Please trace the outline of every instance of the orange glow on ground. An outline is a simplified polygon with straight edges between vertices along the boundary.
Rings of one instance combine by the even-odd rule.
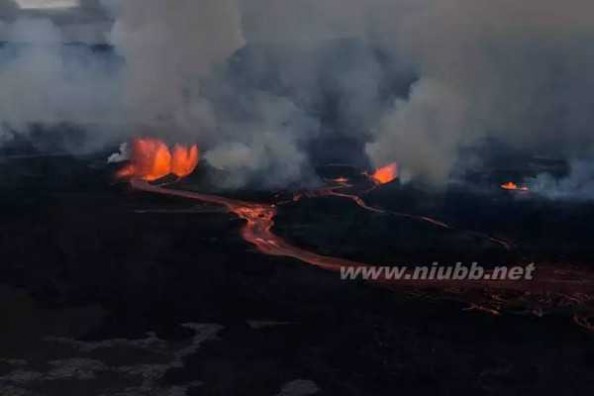
[[[508,182],[500,186],[502,189],[510,191],[529,191],[529,188],[527,187],[521,187],[516,184],[517,183],[512,182]]]

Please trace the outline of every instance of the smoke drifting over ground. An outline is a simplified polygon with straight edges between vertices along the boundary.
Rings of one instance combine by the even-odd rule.
[[[56,61],[54,45],[35,45],[23,55],[3,61],[0,119],[13,130],[24,130],[27,124],[36,120],[82,122],[110,119],[127,126],[120,139],[135,134],[156,134],[176,140],[192,140],[204,145],[206,161],[232,175],[224,184],[229,188],[251,183],[277,186],[311,179],[312,169],[311,145],[329,138],[354,140],[373,165],[380,166],[397,160],[410,175],[437,184],[446,182],[462,148],[490,138],[543,155],[569,159],[589,157],[593,151],[594,97],[594,4],[585,0],[568,0],[561,5],[553,0],[420,0],[315,0],[174,0],[109,0],[114,22],[109,38],[124,62],[122,69],[106,75],[87,67],[77,69],[75,82],[63,76],[65,67]],[[47,22],[34,22],[35,28],[22,28],[17,21],[10,29],[30,42],[51,38],[58,43],[60,34]],[[43,92],[51,93],[51,100],[40,100]]]
[[[542,196],[556,200],[594,200],[594,162],[583,160],[576,160],[571,163],[569,176],[561,178],[556,178],[548,173],[543,173],[534,178],[526,180],[530,190]]]

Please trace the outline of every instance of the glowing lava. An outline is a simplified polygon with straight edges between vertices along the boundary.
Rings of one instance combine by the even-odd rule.
[[[505,190],[512,191],[525,191],[525,192],[529,191],[529,188],[527,187],[521,187],[517,184],[513,182],[508,182],[506,183],[501,185],[501,188]]]
[[[223,206],[229,211],[247,222],[241,230],[242,237],[249,243],[255,246],[261,253],[272,256],[292,257],[306,263],[331,271],[339,271],[341,267],[363,266],[365,264],[343,259],[325,256],[295,246],[273,233],[277,210],[275,205],[251,203],[218,196],[185,191],[168,189],[150,184],[145,181],[137,179],[131,179],[131,186],[137,190],[156,194],[179,197]]]
[[[529,282],[493,281],[425,281],[405,280],[395,282],[380,278],[373,281],[385,287],[401,290],[404,287],[410,287],[413,291],[429,288],[440,297],[471,302],[471,308],[498,315],[505,311],[516,312],[520,310],[540,316],[545,312],[563,307],[573,313],[575,322],[584,328],[594,331],[593,309],[594,299],[592,292],[594,288],[594,277],[589,272],[542,265],[539,270],[538,278]],[[149,183],[148,177],[153,177],[164,172],[156,161],[143,168],[147,164],[137,159],[132,165],[143,171],[144,177],[131,177],[131,184],[134,189],[149,193],[182,198],[222,206],[246,222],[241,230],[242,238],[257,248],[261,253],[272,256],[292,257],[305,263],[330,271],[339,272],[344,268],[353,267],[369,268],[369,264],[324,255],[296,246],[274,233],[275,219],[278,213],[277,205],[242,201],[224,197],[156,186]],[[360,196],[344,191],[345,186],[336,186],[296,195],[294,201],[308,198],[333,196],[352,200],[362,208],[379,214],[400,216],[429,223],[449,231],[456,230],[447,224],[431,218],[387,211],[370,206]],[[165,158],[165,152],[160,144],[154,145],[148,144],[150,156],[154,159]],[[490,237],[485,234],[483,236],[509,250],[511,246],[508,242]],[[191,159],[194,155],[191,149],[184,152],[183,158]],[[190,168],[185,168],[183,174]]]
[[[175,145],[172,151],[171,172],[178,177],[181,178],[188,176],[193,173],[197,166],[199,161],[199,151],[197,146],[187,147],[179,145]]]
[[[387,184],[397,179],[399,175],[398,174],[398,163],[393,163],[384,167],[377,169],[371,176],[374,182],[380,185]]]
[[[199,162],[199,150],[197,144],[190,147],[176,145],[172,150],[161,140],[154,138],[137,138],[132,141],[131,157],[129,163],[115,175],[119,178],[136,178],[148,181],[154,181],[172,174],[180,178],[190,175],[196,168]]]

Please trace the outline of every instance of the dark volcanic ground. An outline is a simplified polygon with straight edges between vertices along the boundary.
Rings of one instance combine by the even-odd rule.
[[[591,394],[594,389],[594,337],[562,314],[542,317],[506,315],[498,317],[466,310],[467,304],[389,291],[370,285],[340,281],[339,277],[291,259],[262,256],[238,236],[241,222],[217,208],[134,192],[124,185],[114,184],[102,158],[73,159],[66,156],[27,158],[0,158],[0,251],[2,255],[0,297],[0,395],[9,395],[352,395],[437,394]],[[376,262],[423,261],[439,257],[504,261],[520,258],[551,262],[565,261],[582,265],[593,263],[594,206],[586,204],[559,204],[537,199],[519,199],[500,190],[471,192],[456,187],[445,193],[430,193],[390,186],[372,193],[368,201],[388,209],[433,216],[467,230],[507,237],[517,244],[513,254],[505,254],[474,233],[446,232],[404,219],[383,219],[362,210],[350,202],[327,197],[282,207],[276,230],[299,244],[321,252]]]

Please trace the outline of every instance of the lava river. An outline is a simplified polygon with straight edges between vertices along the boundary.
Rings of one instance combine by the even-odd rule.
[[[246,222],[241,231],[243,239],[256,247],[262,253],[268,255],[290,257],[327,270],[338,271],[343,267],[356,266],[364,266],[364,264],[348,260],[320,255],[293,245],[278,236],[272,231],[277,213],[277,207],[273,205],[250,203],[218,196],[178,190],[168,189],[153,185],[144,180],[132,179],[131,184],[134,189],[156,194],[179,197],[222,206],[226,207],[229,212],[233,213]]]
[[[405,280],[389,281],[380,278],[374,282],[389,288],[400,289],[405,286],[417,289],[431,289],[435,294],[463,301],[473,308],[495,314],[519,309],[534,314],[540,314],[544,311],[557,309],[561,307],[573,313],[575,322],[590,330],[594,330],[591,318],[594,313],[594,277],[590,272],[566,266],[540,265],[537,279],[530,281],[448,281]],[[286,203],[270,204],[248,202],[220,196],[163,187],[150,183],[159,175],[183,173],[187,174],[195,168],[198,154],[192,149],[176,148],[173,155],[164,145],[150,141],[135,145],[137,153],[144,150],[143,155],[135,159],[119,175],[129,178],[132,188],[143,192],[197,201],[221,206],[245,221],[241,231],[242,238],[265,255],[293,258],[328,271],[339,272],[346,267],[371,267],[367,264],[336,257],[325,256],[297,246],[274,233],[274,227],[279,205]],[[332,196],[351,200],[361,208],[377,214],[399,216],[447,230],[456,230],[454,227],[432,218],[388,211],[368,205],[357,192],[350,192],[352,187],[347,179],[334,180],[335,185],[296,195],[290,203],[309,198]],[[372,176],[374,188],[378,188],[396,178],[397,166],[391,165]],[[510,242],[484,234],[474,232],[507,250],[513,249]],[[185,161],[184,172],[175,172],[171,165],[176,157]],[[152,159],[160,163],[153,166]]]
[[[388,281],[379,279],[374,282],[389,288],[399,289],[405,285],[417,289],[429,288],[446,298],[459,300],[470,305],[470,308],[497,315],[511,311],[539,315],[546,311],[560,308],[572,310],[574,321],[581,326],[594,332],[594,325],[591,321],[594,299],[592,292],[594,288],[594,279],[591,273],[575,268],[561,268],[553,266],[540,266],[538,279],[530,281],[417,281],[410,280]],[[245,221],[240,233],[245,241],[255,246],[262,254],[293,258],[328,271],[340,272],[342,268],[353,267],[370,267],[366,264],[335,257],[325,256],[293,245],[273,232],[277,210],[276,205],[247,202],[219,196],[167,188],[151,184],[145,180],[135,178],[130,180],[131,186],[136,190],[149,193],[182,198],[225,207],[229,211]],[[336,196],[351,199],[360,206],[371,211],[409,217],[439,227],[453,229],[448,225],[430,218],[397,213],[386,212],[368,205],[360,197],[335,191],[339,188],[329,188],[318,191],[314,196]],[[503,247],[510,248],[507,242],[492,238],[492,241],[500,243]],[[300,195],[296,200],[304,198]]]

